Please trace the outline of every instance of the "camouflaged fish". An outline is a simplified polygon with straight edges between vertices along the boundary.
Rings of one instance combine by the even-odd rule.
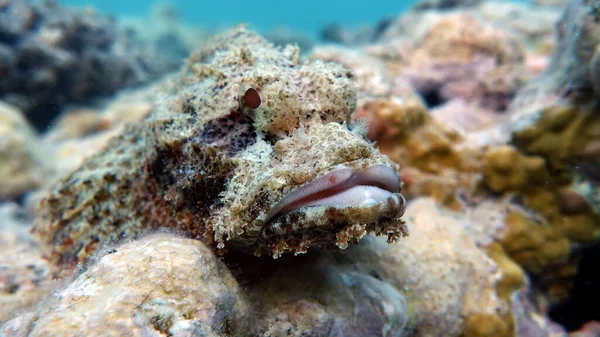
[[[298,47],[275,48],[258,35],[239,27],[213,39],[190,56],[178,77],[176,89],[159,97],[155,108],[143,122],[131,126],[122,134],[112,139],[103,151],[85,161],[82,166],[60,181],[41,202],[39,215],[34,230],[47,245],[49,260],[65,268],[71,268],[99,249],[120,240],[134,238],[150,230],[169,228],[198,239],[214,247],[216,251],[237,250],[277,257],[286,252],[303,253],[310,247],[345,247],[368,232],[386,235],[391,242],[407,233],[402,221],[405,203],[401,193],[401,180],[394,163],[374,148],[349,121],[356,104],[356,94],[350,73],[340,65],[318,61],[301,63]]]

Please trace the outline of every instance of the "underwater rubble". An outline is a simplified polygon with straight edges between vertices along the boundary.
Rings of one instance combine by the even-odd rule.
[[[27,120],[28,109],[4,97],[0,107],[0,246],[7,248],[0,253],[0,336],[145,335],[196,336],[457,336],[576,337],[599,336],[597,256],[600,243],[600,118],[598,96],[600,89],[600,2],[596,0],[541,0],[526,4],[491,1],[422,1],[411,10],[376,27],[357,32],[330,25],[326,43],[305,43],[313,49],[303,55],[294,47],[280,47],[286,67],[307,66],[306,77],[317,81],[320,88],[305,99],[318,101],[317,109],[356,104],[349,128],[352,135],[363,135],[399,166],[407,205],[403,217],[408,235],[393,242],[353,228],[346,233],[354,237],[345,249],[309,249],[305,254],[284,254],[277,259],[234,251],[223,255],[209,240],[192,240],[179,231],[157,229],[137,240],[124,238],[94,254],[90,260],[58,280],[55,265],[43,258],[45,245],[28,231],[39,216],[38,202],[45,199],[53,186],[97,157],[126,129],[159,111],[155,125],[169,125],[164,106],[179,106],[185,112],[210,99],[191,89],[203,78],[214,76],[222,82],[226,75],[206,66],[210,52],[202,48],[192,54],[184,67],[199,78],[175,74],[135,89],[121,90],[112,100],[93,105],[64,106],[48,130],[39,133]],[[267,119],[262,126],[265,133],[276,131],[251,154],[254,161],[264,160],[273,142],[275,151],[286,153],[283,147],[309,143],[318,133],[274,130]],[[343,77],[322,62],[336,62],[348,69],[357,92],[341,100],[328,92],[328,71]],[[211,47],[253,64],[256,55],[244,48],[229,50],[231,36],[242,36],[235,29],[213,40]],[[219,125],[209,134],[218,146],[230,146]],[[294,130],[281,115],[273,117],[281,128]],[[266,99],[283,100],[299,94],[281,89],[282,96]],[[186,36],[176,28],[160,28],[157,32]],[[279,38],[301,39],[283,29]],[[165,195],[167,203],[177,199],[176,190]],[[249,41],[262,46],[261,37],[249,35]],[[175,140],[167,150],[177,153]],[[260,57],[276,57],[270,50]],[[342,134],[332,130],[332,140]]]

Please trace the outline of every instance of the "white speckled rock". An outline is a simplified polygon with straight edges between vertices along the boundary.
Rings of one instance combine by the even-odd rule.
[[[0,331],[0,335],[15,336],[216,336],[227,331],[240,322],[239,314],[246,305],[240,296],[238,285],[229,272],[216,258],[210,250],[199,241],[181,238],[167,234],[155,234],[140,240],[122,245],[116,251],[101,258],[90,268],[76,277],[70,285],[58,291],[35,308],[33,312],[26,313],[8,322]]]

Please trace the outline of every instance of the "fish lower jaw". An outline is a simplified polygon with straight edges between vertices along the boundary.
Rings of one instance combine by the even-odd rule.
[[[406,236],[406,228],[400,219],[404,212],[406,202],[400,193],[393,193],[371,186],[357,186],[342,193],[351,195],[340,195],[331,197],[331,205],[323,204],[324,199],[320,199],[318,205],[306,205],[282,216],[272,222],[263,230],[259,239],[260,245],[266,248],[275,259],[284,253],[289,252],[296,254],[304,253],[310,248],[318,248],[327,249],[334,248],[345,249],[349,242],[357,242],[366,234],[371,232],[380,235],[388,235],[388,241],[395,241],[391,238]],[[335,198],[342,198],[346,201],[352,201],[347,204],[340,204]]]

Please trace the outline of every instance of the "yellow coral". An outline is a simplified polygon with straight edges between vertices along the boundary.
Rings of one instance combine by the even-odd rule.
[[[593,144],[600,136],[600,119],[596,110],[593,106],[579,106],[566,105],[547,108],[540,112],[537,122],[521,128],[514,133],[514,143],[525,152],[544,156],[553,167],[561,168],[568,162],[586,157],[589,148],[589,144]]]
[[[510,331],[505,321],[502,320],[499,316],[490,314],[475,314],[467,317],[465,324],[465,329],[461,336],[470,337],[498,337],[515,335],[507,333]]]
[[[483,163],[483,172],[486,179],[487,186],[494,192],[502,192],[519,190],[525,185],[536,181],[542,182],[549,178],[544,166],[544,160],[540,157],[526,157],[522,155],[513,147],[507,145],[491,148],[485,153]]]

